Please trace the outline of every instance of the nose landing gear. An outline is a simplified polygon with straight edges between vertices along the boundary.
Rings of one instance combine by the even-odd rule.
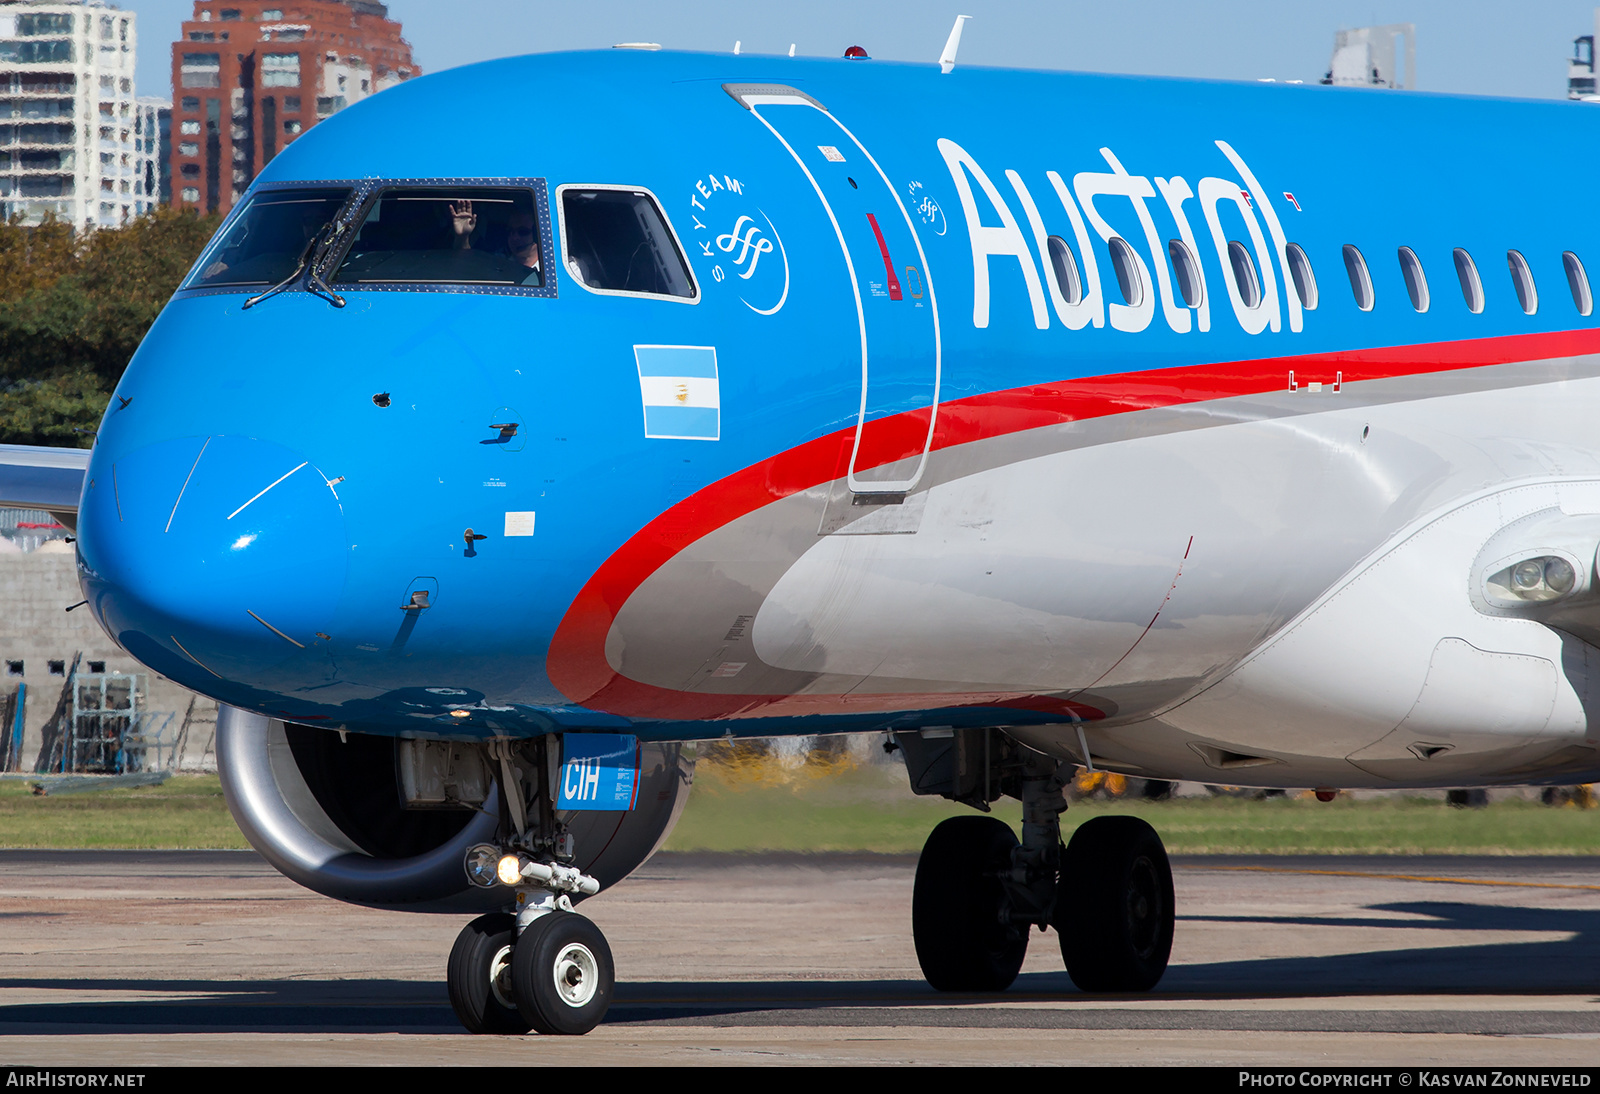
[[[553,749],[535,749],[530,757],[499,743],[490,747],[500,766],[502,788],[515,834],[497,844],[482,844],[469,849],[464,865],[469,879],[480,887],[508,886],[508,911],[482,915],[468,924],[457,938],[448,963],[447,983],[452,1008],[470,1033],[583,1035],[600,1023],[610,1005],[615,977],[613,957],[603,934],[593,922],[573,910],[571,895],[587,896],[599,892],[600,881],[561,861],[573,859],[573,836],[555,817],[552,801],[554,780],[549,768]]]
[[[464,928],[451,951],[447,979],[452,1008],[468,1033],[526,1035],[530,1030],[549,1035],[583,1035],[597,1026],[607,1012],[613,992],[615,972],[611,950],[597,925],[577,912],[558,910],[545,913],[518,934],[514,917],[507,913],[491,913],[478,917]]]

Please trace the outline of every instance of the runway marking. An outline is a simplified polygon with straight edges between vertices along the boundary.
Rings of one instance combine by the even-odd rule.
[[[1183,865],[1196,869],[1241,872],[1261,872],[1359,878],[1384,879],[1498,887],[1520,887],[1569,890],[1600,891],[1600,885],[1503,881],[1451,877],[1356,871],[1341,871],[1283,867],[1203,865],[1187,863]]]

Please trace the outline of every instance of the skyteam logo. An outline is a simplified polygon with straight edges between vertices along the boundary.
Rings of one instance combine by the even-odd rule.
[[[720,395],[716,351],[714,347],[636,345],[634,349],[640,380],[645,437],[655,439],[720,440]]]
[[[690,196],[692,239],[691,251],[706,280],[733,288],[747,307],[761,315],[773,315],[786,304],[789,287],[789,270],[785,248],[775,225],[762,209],[752,203],[742,183],[733,176],[712,174],[696,181]]]
[[[747,281],[755,275],[762,255],[773,252],[773,242],[761,236],[761,229],[749,215],[741,215],[730,232],[717,237],[716,242],[719,249],[731,255],[737,248],[738,254],[732,257],[734,267],[744,267],[738,276]]]

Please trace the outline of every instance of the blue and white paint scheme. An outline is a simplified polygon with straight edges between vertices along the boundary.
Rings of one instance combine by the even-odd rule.
[[[674,741],[885,729],[924,759],[936,741],[988,740],[1022,770],[1074,762],[1150,778],[1325,788],[1590,781],[1600,777],[1600,332],[1585,264],[1600,255],[1594,218],[1527,180],[1584,174],[1600,121],[1585,105],[886,63],[619,50],[501,60],[403,83],[325,121],[270,162],[152,329],[119,385],[82,483],[78,548],[85,596],[108,632],[149,667],[229,705],[238,756],[276,732],[318,771],[312,739],[371,738],[437,774],[449,749],[479,750],[490,782],[514,782],[517,751],[596,731],[645,741],[639,802],[667,793],[637,851],[653,846],[688,780]],[[458,840],[297,851],[289,821],[256,821],[253,835],[306,883],[369,902],[467,900],[447,885],[319,881],[372,860],[459,862]],[[243,273],[268,223],[292,237],[267,275]],[[230,790],[244,815],[272,815],[270,778]],[[1016,785],[986,773],[977,789],[946,781],[937,792],[983,801]],[[1354,133],[1383,163],[1331,152]],[[451,131],[443,147],[410,136]]]

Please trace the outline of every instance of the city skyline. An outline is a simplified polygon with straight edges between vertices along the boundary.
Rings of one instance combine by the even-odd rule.
[[[935,4],[820,2],[799,10],[777,4],[711,0],[692,9],[668,9],[634,0],[598,0],[580,7],[543,9],[524,0],[456,0],[448,6],[416,0],[390,0],[390,17],[401,23],[424,73],[520,53],[607,47],[619,41],[649,40],[676,49],[730,51],[737,39],[749,53],[785,54],[792,41],[801,56],[837,56],[849,45],[861,44],[877,59],[933,62],[957,13],[972,14],[960,50],[963,63],[1240,80],[1316,80],[1325,73],[1337,29],[1407,21],[1417,24],[1419,90],[1556,99],[1566,95],[1565,61],[1573,38],[1593,32],[1595,0],[1547,0],[1532,10],[1511,8],[1485,0],[1395,0],[1289,5],[1263,0],[1225,0],[1201,6],[1167,0],[1101,9],[1085,1],[1014,0],[982,6],[947,0]],[[180,21],[191,17],[194,0],[124,0],[119,6],[138,13],[145,43],[175,41]],[[139,59],[140,94],[170,95],[165,61],[146,46]]]

